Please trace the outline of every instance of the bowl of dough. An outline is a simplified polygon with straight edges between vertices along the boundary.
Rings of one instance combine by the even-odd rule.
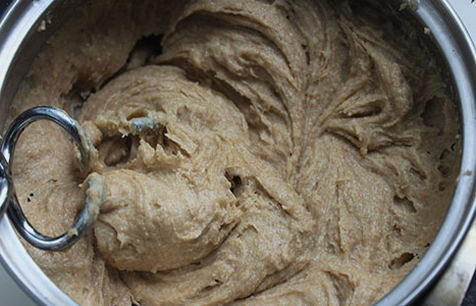
[[[83,126],[96,150],[97,160],[89,172],[103,177],[105,194],[96,223],[88,233],[66,252],[49,252],[33,248],[18,237],[7,218],[0,222],[0,258],[11,274],[38,303],[49,305],[219,305],[223,304],[262,305],[365,305],[369,304],[398,305],[412,302],[428,288],[452,257],[474,218],[476,101],[475,96],[475,53],[466,32],[447,1],[297,0],[183,0],[17,1],[11,5],[0,24],[0,121],[4,127],[27,108],[42,105],[63,108]],[[17,144],[13,172],[18,199],[32,224],[46,235],[57,235],[67,230],[83,206],[85,174],[78,170],[77,156],[64,132],[50,123],[39,122],[29,126]]]

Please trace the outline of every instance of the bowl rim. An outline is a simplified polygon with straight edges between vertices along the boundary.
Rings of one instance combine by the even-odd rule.
[[[475,196],[476,182],[476,83],[471,83],[471,80],[476,80],[476,51],[468,32],[448,0],[425,1],[407,0],[414,14],[430,31],[433,38],[447,62],[459,97],[460,117],[462,137],[462,154],[457,186],[445,218],[432,244],[409,274],[391,291],[377,302],[378,305],[397,305],[408,304],[417,299],[436,279],[446,266],[464,238],[476,214]],[[42,305],[78,305],[53,283],[32,259],[26,251],[8,219],[4,217],[0,222],[0,262],[10,275],[33,300]],[[70,0],[14,0],[0,21],[0,98],[4,98],[6,80],[12,69],[14,60],[24,41],[37,27],[42,17],[59,2],[66,2]]]

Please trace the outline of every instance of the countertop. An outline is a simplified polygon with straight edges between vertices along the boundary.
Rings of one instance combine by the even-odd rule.
[[[20,305],[25,306],[33,306],[36,304],[16,285],[0,264],[0,306]],[[470,0],[449,0],[454,7],[463,21],[474,41],[476,41],[476,2],[472,4]],[[476,276],[474,276],[463,303],[464,306],[476,305]],[[12,0],[0,0],[0,16],[11,1]],[[475,251],[474,257],[476,261],[476,249]]]

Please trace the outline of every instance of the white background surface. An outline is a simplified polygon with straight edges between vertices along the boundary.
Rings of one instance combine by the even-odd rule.
[[[0,265],[0,306],[8,306],[12,305],[31,306],[35,305],[21,290],[13,281]],[[476,37],[476,1],[472,5],[470,0],[450,0],[456,10],[465,24],[474,40]]]

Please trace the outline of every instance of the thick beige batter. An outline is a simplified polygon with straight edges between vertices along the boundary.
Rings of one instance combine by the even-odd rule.
[[[450,95],[433,59],[415,33],[422,30],[401,22],[397,11],[392,16],[381,13],[376,6],[360,1],[285,1],[243,0],[151,1],[108,0],[91,3],[53,37],[42,51],[21,87],[12,110],[12,116],[33,105],[54,105],[67,109],[82,122],[99,153],[99,162],[94,170],[105,178],[107,195],[94,230],[66,253],[49,253],[26,247],[41,267],[70,296],[83,305],[223,304],[230,302],[249,305],[347,304],[362,305],[373,303],[393,288],[411,269],[430,244],[444,216],[453,189],[457,162],[457,120]],[[43,121],[28,129],[19,143],[15,163],[15,177],[22,204],[30,220],[47,235],[59,234],[69,227],[84,201],[84,190],[77,186],[84,180],[76,167],[72,146],[61,130]],[[135,44],[142,37],[163,34],[161,53],[158,44]]]

